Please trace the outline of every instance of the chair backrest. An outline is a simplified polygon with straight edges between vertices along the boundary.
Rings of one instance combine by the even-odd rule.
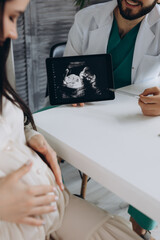
[[[50,57],[62,57],[65,49],[66,43],[67,42],[61,42],[63,43],[59,43],[52,46],[50,52]],[[48,96],[49,95],[48,92],[48,83],[47,85],[46,92],[46,97],[45,95],[46,99]],[[48,104],[48,98],[46,101],[46,104],[44,105]]]
[[[61,43],[60,43],[53,45],[50,51],[50,57],[62,57],[65,49],[66,43],[67,42],[63,42]]]

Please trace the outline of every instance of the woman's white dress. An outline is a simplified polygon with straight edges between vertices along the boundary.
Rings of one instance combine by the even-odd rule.
[[[132,231],[131,231],[129,223],[121,218],[113,216],[105,211],[97,207],[92,205],[86,201],[78,198],[72,195],[65,189],[62,193],[56,183],[52,172],[36,153],[27,146],[27,141],[34,135],[38,133],[28,126],[24,130],[24,119],[23,112],[16,106],[4,97],[3,98],[3,109],[2,116],[0,116],[0,177],[5,176],[20,167],[30,159],[33,163],[31,170],[22,179],[23,182],[29,185],[51,185],[57,188],[56,193],[60,199],[55,203],[57,206],[57,210],[51,213],[42,215],[45,222],[45,225],[38,227],[29,226],[21,224],[16,224],[0,220],[0,240],[41,240],[50,239],[50,235],[54,240],[131,240],[136,239],[142,240]]]

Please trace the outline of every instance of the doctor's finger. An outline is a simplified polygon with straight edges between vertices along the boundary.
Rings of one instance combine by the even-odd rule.
[[[79,103],[77,104],[72,104],[73,107],[81,106],[82,108],[84,105],[84,103]]]
[[[150,96],[146,96],[140,95],[140,99],[143,103],[150,104],[158,104],[156,103],[160,104],[160,95]]]
[[[143,114],[146,116],[159,116],[160,115],[160,111],[156,109],[151,109],[153,110],[142,110]]]
[[[147,116],[159,116],[160,114],[160,105],[156,104],[144,104],[143,102],[139,101],[139,104],[144,115]]]
[[[77,104],[72,104],[73,107],[77,107],[79,105]]]
[[[140,99],[138,103],[141,108],[141,109],[146,110],[150,110],[154,109],[156,104],[147,104],[143,102],[142,102]]]
[[[160,94],[160,88],[156,87],[151,87],[153,88],[148,88],[143,91],[143,93],[141,93],[141,95],[146,96],[151,94],[156,95]]]
[[[78,104],[82,107],[84,106],[84,103],[82,103]]]

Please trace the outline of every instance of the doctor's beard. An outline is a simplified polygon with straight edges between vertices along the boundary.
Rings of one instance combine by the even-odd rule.
[[[127,1],[125,0],[117,0],[118,4],[118,7],[120,11],[121,16],[126,19],[129,20],[134,20],[146,15],[147,14],[154,8],[157,2],[157,0],[154,0],[153,3],[147,6],[143,7],[143,2],[135,0],[131,0],[135,3],[139,3],[140,6],[141,4],[141,9],[136,14],[132,14],[132,9],[127,8],[127,9],[124,10],[122,6],[122,1]]]

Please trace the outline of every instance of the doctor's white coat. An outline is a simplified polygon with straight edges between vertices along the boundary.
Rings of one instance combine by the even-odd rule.
[[[77,13],[75,17],[75,21],[69,33],[67,45],[63,56],[85,55],[92,54],[99,54],[106,53],[108,41],[113,20],[113,12],[118,2],[114,0],[109,2],[93,5],[82,10]],[[144,82],[152,80],[160,79],[160,5],[156,4],[156,5],[149,14],[146,15],[141,24],[140,27],[135,44],[135,48],[133,57],[131,75],[131,83],[137,83]]]

